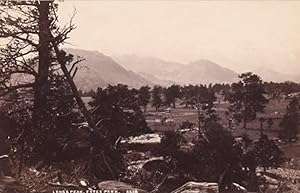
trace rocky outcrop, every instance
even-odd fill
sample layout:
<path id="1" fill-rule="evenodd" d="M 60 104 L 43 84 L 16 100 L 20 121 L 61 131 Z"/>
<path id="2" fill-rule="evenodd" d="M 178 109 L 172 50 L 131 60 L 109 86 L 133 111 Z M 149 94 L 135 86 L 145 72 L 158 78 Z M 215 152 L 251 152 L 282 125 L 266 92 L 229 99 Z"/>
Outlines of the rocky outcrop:
<path id="1" fill-rule="evenodd" d="M 186 183 L 180 187 L 170 193 L 219 193 L 218 189 L 218 185 L 217 183 L 199 182 L 193 182 L 191 181 Z"/>
<path id="2" fill-rule="evenodd" d="M 217 183 L 201 182 L 192 182 L 192 181 L 186 183 L 180 187 L 170 193 L 248 193 L 248 191 L 242 186 L 236 183 L 232 183 L 232 185 L 229 190 L 225 191 L 219 192 L 219 187 Z"/>
<path id="3" fill-rule="evenodd" d="M 104 181 L 99 183 L 98 182 L 98 187 L 100 190 L 113 191 L 117 191 L 119 193 L 126 193 L 130 192 L 135 193 L 149 193 L 147 191 L 135 188 L 128 184 L 118 181 Z"/>

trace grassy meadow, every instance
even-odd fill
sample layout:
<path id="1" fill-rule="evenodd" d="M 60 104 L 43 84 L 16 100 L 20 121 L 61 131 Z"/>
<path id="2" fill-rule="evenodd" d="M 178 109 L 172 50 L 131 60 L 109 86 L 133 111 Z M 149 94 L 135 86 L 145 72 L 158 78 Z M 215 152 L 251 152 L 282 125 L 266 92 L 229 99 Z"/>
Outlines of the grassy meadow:
<path id="1" fill-rule="evenodd" d="M 176 109 L 172 108 L 168 111 L 160 110 L 162 111 L 155 111 L 155 109 L 149 106 L 146 115 L 146 119 L 150 128 L 154 131 L 161 132 L 167 130 L 173 129 L 178 129 L 181 123 L 187 120 L 196 124 L 197 124 L 197 109 L 187 108 L 177 103 Z M 272 138 L 277 137 L 277 132 L 280 128 L 279 129 L 279 124 L 286 110 L 286 107 L 288 103 L 288 100 L 271 100 L 264 110 L 266 111 L 262 113 L 258 113 L 257 118 L 247 124 L 248 129 L 246 130 L 242 128 L 242 123 L 232 129 L 235 136 L 239 136 L 246 132 L 252 139 L 257 139 L 259 135 L 260 131 L 260 125 L 259 118 L 263 117 L 264 119 L 272 118 L 274 123 L 271 128 L 269 128 L 266 120 L 264 123 L 264 130 L 267 135 Z M 228 127 L 228 119 L 225 113 L 229 104 L 223 101 L 215 102 L 216 108 L 216 112 L 220 118 L 220 122 L 224 127 Z M 163 119 L 163 118 L 172 120 L 172 122 L 163 124 L 157 121 Z"/>

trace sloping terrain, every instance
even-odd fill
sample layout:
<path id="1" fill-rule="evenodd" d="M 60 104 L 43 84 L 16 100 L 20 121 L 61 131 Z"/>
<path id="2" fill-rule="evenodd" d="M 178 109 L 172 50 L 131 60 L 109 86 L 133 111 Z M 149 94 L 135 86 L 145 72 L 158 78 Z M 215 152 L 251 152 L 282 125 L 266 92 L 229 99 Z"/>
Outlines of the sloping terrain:
<path id="1" fill-rule="evenodd" d="M 266 67 L 263 67 L 253 70 L 254 73 L 259 75 L 260 76 L 261 76 L 264 81 L 270 81 L 277 82 L 292 81 L 299 82 L 300 80 L 300 76 L 296 74 L 292 74 L 281 72 L 276 71 L 268 68 Z"/>
<path id="2" fill-rule="evenodd" d="M 203 83 L 207 84 L 208 83 L 230 83 L 236 80 L 238 75 L 237 73 L 232 70 L 225 68 L 221 66 L 220 65 L 208 60 L 199 60 L 192 62 L 185 66 L 181 71 L 176 74 L 177 78 L 177 80 L 181 82 L 182 83 L 196 84 Z"/>
<path id="3" fill-rule="evenodd" d="M 123 55 L 123 56 L 114 57 L 120 64 L 133 71 L 140 74 L 146 74 L 148 79 L 153 82 L 162 84 L 163 86 L 166 82 L 175 82 L 181 84 L 198 84 L 230 82 L 234 81 L 237 77 L 237 73 L 227 68 L 225 68 L 215 63 L 208 60 L 199 60 L 192 62 L 188 64 L 181 64 L 183 63 L 165 61 L 161 59 L 157 58 L 149 57 L 141 57 L 134 55 Z"/>
<path id="4" fill-rule="evenodd" d="M 103 87 L 109 84 L 114 85 L 120 83 L 128 85 L 130 87 L 135 87 L 137 88 L 144 85 L 152 85 L 152 83 L 141 76 L 131 71 L 127 70 L 115 61 L 110 57 L 103 54 L 97 51 L 90 51 L 78 49 L 72 49 L 68 48 L 66 51 L 76 56 L 82 56 L 85 60 L 80 63 L 80 67 L 75 77 L 75 81 L 78 87 L 82 90 L 87 91 L 91 89 L 95 89 L 99 87 Z"/>

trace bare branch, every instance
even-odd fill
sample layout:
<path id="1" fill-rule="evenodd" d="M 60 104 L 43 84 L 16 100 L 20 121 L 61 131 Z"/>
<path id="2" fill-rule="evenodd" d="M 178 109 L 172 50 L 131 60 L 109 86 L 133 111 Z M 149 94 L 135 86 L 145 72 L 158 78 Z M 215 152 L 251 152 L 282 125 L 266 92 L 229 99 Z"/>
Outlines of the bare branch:
<path id="1" fill-rule="evenodd" d="M 69 73 L 71 73 L 76 65 L 81 62 L 85 60 L 84 58 L 79 58 L 81 59 L 77 59 L 77 61 L 73 63 L 71 69 L 70 67 Z"/>
<path id="2" fill-rule="evenodd" d="M 72 78 L 73 80 L 78 70 L 78 67 L 76 67 L 74 73 L 72 74 Z"/>

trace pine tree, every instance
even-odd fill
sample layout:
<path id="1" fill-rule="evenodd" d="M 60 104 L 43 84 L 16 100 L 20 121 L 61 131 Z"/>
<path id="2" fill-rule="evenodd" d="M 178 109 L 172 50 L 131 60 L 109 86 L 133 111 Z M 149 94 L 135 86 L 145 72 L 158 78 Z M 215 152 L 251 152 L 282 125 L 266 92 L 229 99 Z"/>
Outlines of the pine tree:
<path id="1" fill-rule="evenodd" d="M 162 94 L 162 90 L 163 90 L 161 86 L 154 86 L 153 90 L 152 91 L 152 106 L 155 107 L 155 108 L 157 112 L 159 108 L 163 105 Z"/>
<path id="2" fill-rule="evenodd" d="M 256 119 L 257 112 L 263 112 L 265 107 L 268 102 L 267 98 L 265 96 L 266 93 L 264 87 L 263 82 L 260 77 L 250 72 L 239 75 L 240 81 L 232 84 L 231 89 L 227 94 L 226 99 L 230 102 L 229 111 L 234 115 L 233 117 L 241 119 L 237 121 L 243 121 L 243 128 L 245 129 L 247 126 L 247 122 Z"/>
<path id="3" fill-rule="evenodd" d="M 148 103 L 150 102 L 151 95 L 150 92 L 150 87 L 148 86 L 143 86 L 139 89 L 138 98 L 139 102 L 142 107 L 143 105 L 144 111 L 145 112 L 146 112 Z"/>
<path id="4" fill-rule="evenodd" d="M 23 124 L 27 119 L 30 124 L 25 127 L 25 131 L 17 131 L 24 134 L 20 140 L 25 141 L 28 146 L 28 150 L 39 154 L 40 156 L 47 153 L 51 154 L 47 145 L 48 141 L 50 135 L 55 137 L 56 129 L 60 126 L 55 124 L 60 117 L 58 116 L 68 115 L 74 106 L 74 99 L 69 86 L 61 72 L 61 68 L 54 51 L 53 47 L 59 45 L 65 41 L 68 35 L 74 28 L 72 23 L 63 27 L 58 27 L 57 16 L 58 5 L 53 1 L 0 1 L 0 39 L 7 43 L 0 48 L 0 95 L 2 96 L 17 92 L 18 97 L 23 97 L 15 103 L 13 108 L 19 112 L 23 111 L 31 116 L 26 118 L 24 114 L 18 118 Z M 72 64 L 72 57 L 70 56 L 65 58 L 68 64 Z M 65 127 L 60 132 L 67 130 L 69 128 Z"/>
<path id="5" fill-rule="evenodd" d="M 165 95 L 166 103 L 169 107 L 172 103 L 173 108 L 176 108 L 176 99 L 180 99 L 181 97 L 181 87 L 178 85 L 172 84 L 174 85 L 172 85 L 166 89 Z"/>

